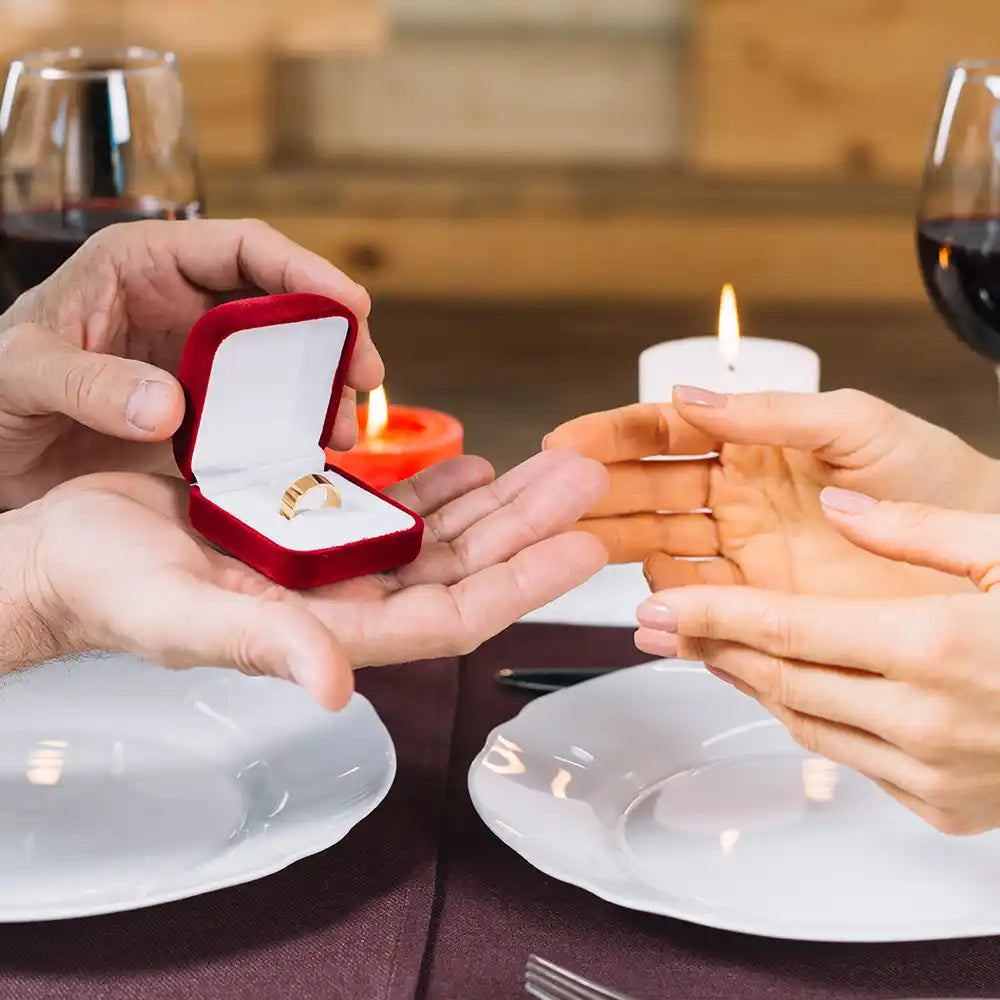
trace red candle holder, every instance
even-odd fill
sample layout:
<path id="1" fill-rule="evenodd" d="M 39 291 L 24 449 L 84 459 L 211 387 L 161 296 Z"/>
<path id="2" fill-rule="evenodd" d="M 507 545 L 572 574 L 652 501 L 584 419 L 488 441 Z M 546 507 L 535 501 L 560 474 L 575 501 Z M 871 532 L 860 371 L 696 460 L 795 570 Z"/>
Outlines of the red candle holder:
<path id="1" fill-rule="evenodd" d="M 359 442 L 350 452 L 326 451 L 328 461 L 373 487 L 380 489 L 408 478 L 437 462 L 463 454 L 464 426 L 453 416 L 427 408 L 389 404 L 387 423 L 378 434 L 367 438 L 368 406 L 358 406 Z"/>

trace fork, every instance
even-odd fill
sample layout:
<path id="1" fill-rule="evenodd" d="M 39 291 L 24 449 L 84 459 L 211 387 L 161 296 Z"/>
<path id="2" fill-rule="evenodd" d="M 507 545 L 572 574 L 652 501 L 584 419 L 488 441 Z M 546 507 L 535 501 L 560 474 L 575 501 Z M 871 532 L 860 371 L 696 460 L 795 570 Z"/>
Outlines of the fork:
<path id="1" fill-rule="evenodd" d="M 539 1000 L 633 1000 L 624 994 L 608 989 L 575 974 L 535 955 L 530 955 L 525 968 L 525 992 Z"/>

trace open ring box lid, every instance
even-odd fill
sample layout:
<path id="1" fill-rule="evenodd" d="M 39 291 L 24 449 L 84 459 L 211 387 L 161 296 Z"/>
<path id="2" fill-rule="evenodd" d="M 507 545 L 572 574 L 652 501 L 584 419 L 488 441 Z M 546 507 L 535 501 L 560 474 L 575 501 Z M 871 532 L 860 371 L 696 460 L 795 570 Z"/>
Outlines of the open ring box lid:
<path id="1" fill-rule="evenodd" d="M 176 463 L 192 485 L 190 500 L 190 522 L 205 538 L 281 585 L 299 590 L 398 567 L 412 561 L 419 553 L 424 525 L 418 516 L 352 476 L 326 464 L 324 449 L 333 429 L 357 335 L 357 318 L 345 306 L 319 294 L 290 294 L 235 301 L 210 310 L 193 325 L 185 345 L 177 376 L 188 398 L 185 418 L 173 441 Z M 308 473 L 323 473 L 341 493 L 342 507 L 319 509 L 323 491 L 307 493 L 290 521 L 279 514 L 280 501 L 289 484 Z"/>

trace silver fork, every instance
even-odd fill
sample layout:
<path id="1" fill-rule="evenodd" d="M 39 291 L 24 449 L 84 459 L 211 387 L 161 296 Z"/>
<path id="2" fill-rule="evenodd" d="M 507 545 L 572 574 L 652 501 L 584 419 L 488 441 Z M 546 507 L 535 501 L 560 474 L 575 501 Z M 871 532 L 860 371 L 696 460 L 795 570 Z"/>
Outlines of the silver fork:
<path id="1" fill-rule="evenodd" d="M 633 1000 L 624 994 L 601 986 L 535 955 L 531 955 L 526 963 L 525 972 L 525 992 L 539 1000 Z"/>

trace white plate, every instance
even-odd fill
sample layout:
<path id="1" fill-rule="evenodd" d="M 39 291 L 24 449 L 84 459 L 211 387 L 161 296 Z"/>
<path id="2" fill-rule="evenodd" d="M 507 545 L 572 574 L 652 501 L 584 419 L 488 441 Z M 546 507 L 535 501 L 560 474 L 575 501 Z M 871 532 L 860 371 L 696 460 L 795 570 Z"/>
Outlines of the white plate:
<path id="1" fill-rule="evenodd" d="M 390 737 L 370 704 L 357 694 L 342 713 L 326 714 L 298 687 L 273 679 L 251 679 L 220 668 L 170 672 L 127 655 L 56 661 L 3 679 L 0 703 L 0 921 L 23 921 L 62 918 L 125 910 L 182 898 L 259 878 L 338 842 L 385 797 L 395 775 L 395 755 Z"/>
<path id="2" fill-rule="evenodd" d="M 538 699 L 494 732 L 470 769 L 469 786 L 474 805 L 491 830 L 538 869 L 619 905 L 735 931 L 789 939 L 859 942 L 935 939 L 1000 934 L 1000 832 L 962 840 L 938 834 L 859 775 L 803 752 L 757 704 L 708 674 L 700 665 L 659 662 L 628 669 Z"/>

